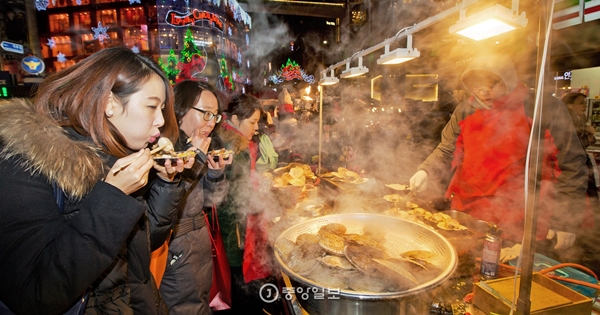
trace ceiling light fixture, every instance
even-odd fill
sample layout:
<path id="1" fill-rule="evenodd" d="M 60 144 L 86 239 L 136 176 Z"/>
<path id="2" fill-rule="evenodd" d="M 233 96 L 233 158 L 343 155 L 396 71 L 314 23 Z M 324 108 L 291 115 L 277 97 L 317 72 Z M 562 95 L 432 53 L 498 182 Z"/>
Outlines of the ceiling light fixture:
<path id="1" fill-rule="evenodd" d="M 359 56 L 358 65 L 357 67 L 350 67 L 351 58 L 348 59 L 346 63 L 346 70 L 342 71 L 340 78 L 350 78 L 360 76 L 366 74 L 369 70 L 368 68 L 363 66 L 362 63 L 362 56 Z"/>
<path id="2" fill-rule="evenodd" d="M 327 69 L 321 72 L 321 80 L 319 81 L 319 85 L 333 85 L 339 83 L 339 79 L 334 75 L 334 70 L 332 67 L 331 71 L 331 75 L 329 78 L 327 75 Z"/>
<path id="3" fill-rule="evenodd" d="M 416 49 L 412 49 L 412 33 L 407 36 L 407 48 L 398 48 L 390 52 L 389 49 L 390 43 L 385 43 L 385 50 L 383 55 L 377 60 L 377 64 L 397 64 L 405 62 L 411 60 L 420 56 L 420 52 Z"/>
<path id="4" fill-rule="evenodd" d="M 513 8 L 509 9 L 499 4 L 467 17 L 464 8 L 460 12 L 460 18 L 458 22 L 450 27 L 449 32 L 452 34 L 457 34 L 477 41 L 491 37 L 526 26 L 528 21 L 524 12 L 517 16 L 518 8 L 518 1 L 513 1 Z"/>

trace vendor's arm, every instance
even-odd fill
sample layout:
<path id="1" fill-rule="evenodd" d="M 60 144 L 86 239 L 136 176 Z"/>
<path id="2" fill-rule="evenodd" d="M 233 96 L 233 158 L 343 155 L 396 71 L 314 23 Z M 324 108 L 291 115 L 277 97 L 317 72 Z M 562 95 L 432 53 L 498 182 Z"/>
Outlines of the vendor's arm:
<path id="1" fill-rule="evenodd" d="M 64 216 L 56 203 L 52 187 L 46 178 L 38 174 L 33 176 L 23 168 L 20 160 L 13 158 L 0 162 L 0 190 L 3 194 L 2 208 L 0 206 L 0 300 L 16 313 L 25 314 L 54 314 L 63 311 L 72 305 L 85 291 L 113 262 L 133 228 L 144 212 L 145 206 L 115 187 L 105 182 L 98 182 L 84 199 L 66 207 L 65 212 L 72 214 L 69 219 Z"/>
<path id="2" fill-rule="evenodd" d="M 557 157 L 557 161 L 559 170 L 557 179 L 555 185 L 556 192 L 555 199 L 552 203 L 552 215 L 551 228 L 556 231 L 561 231 L 573 233 L 577 231 L 583 220 L 583 213 L 588 177 L 588 169 L 586 165 L 587 156 L 580 142 L 575 129 L 570 119 L 569 113 L 565 105 L 561 102 L 549 96 L 545 97 L 549 99 L 545 102 L 544 111 L 543 122 L 550 134 L 558 150 Z"/>
<path id="3" fill-rule="evenodd" d="M 434 173 L 437 176 L 441 175 L 444 176 L 449 172 L 452 161 L 457 139 L 460 133 L 460 129 L 459 122 L 475 111 L 468 100 L 460 103 L 452 114 L 450 119 L 444 128 L 441 135 L 441 141 L 439 144 L 423 163 L 418 168 L 418 170 L 425 170 L 431 177 Z"/>

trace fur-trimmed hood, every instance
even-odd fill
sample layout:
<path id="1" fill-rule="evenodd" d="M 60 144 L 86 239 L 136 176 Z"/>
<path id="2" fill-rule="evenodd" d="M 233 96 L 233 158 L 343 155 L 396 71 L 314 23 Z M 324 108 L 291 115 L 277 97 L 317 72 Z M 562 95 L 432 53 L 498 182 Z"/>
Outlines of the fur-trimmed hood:
<path id="1" fill-rule="evenodd" d="M 245 138 L 232 126 L 225 120 L 219 127 L 215 129 L 215 134 L 222 143 L 228 145 L 227 150 L 233 150 L 237 154 L 247 149 L 249 145 L 249 141 Z"/>
<path id="2" fill-rule="evenodd" d="M 66 131 L 53 120 L 35 112 L 31 103 L 23 99 L 13 99 L 0 102 L 0 141 L 2 146 L 0 152 L 0 159 L 6 159 L 16 156 L 21 156 L 23 167 L 33 174 L 41 173 L 51 181 L 57 183 L 69 198 L 82 198 L 90 191 L 97 181 L 104 177 L 105 169 L 105 164 L 97 147 L 92 142 L 77 141 L 70 138 Z"/>

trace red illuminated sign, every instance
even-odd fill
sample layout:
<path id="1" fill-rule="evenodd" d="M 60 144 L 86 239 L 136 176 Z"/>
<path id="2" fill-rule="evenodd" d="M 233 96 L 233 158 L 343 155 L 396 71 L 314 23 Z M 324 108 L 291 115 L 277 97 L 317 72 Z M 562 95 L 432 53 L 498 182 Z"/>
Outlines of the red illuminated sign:
<path id="1" fill-rule="evenodd" d="M 223 29 L 223 23 L 218 15 L 210 12 L 195 9 L 191 12 L 182 13 L 175 11 L 168 11 L 165 19 L 167 23 L 175 27 L 181 27 L 195 24 L 198 21 L 203 20 L 207 20 L 213 23 L 215 27 L 222 31 Z"/>

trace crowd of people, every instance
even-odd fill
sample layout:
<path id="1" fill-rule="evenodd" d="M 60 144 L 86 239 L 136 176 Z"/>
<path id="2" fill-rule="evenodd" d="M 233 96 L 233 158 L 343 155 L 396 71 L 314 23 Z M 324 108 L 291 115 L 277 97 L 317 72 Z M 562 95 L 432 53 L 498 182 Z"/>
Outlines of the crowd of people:
<path id="1" fill-rule="evenodd" d="M 208 83 L 184 80 L 172 88 L 161 69 L 151 60 L 128 49 L 115 47 L 102 50 L 73 66 L 49 76 L 38 87 L 33 100 L 13 99 L 0 103 L 0 189 L 4 196 L 0 213 L 0 314 L 210 314 L 215 310 L 213 298 L 214 270 L 215 238 L 222 237 L 230 278 L 230 294 L 219 314 L 276 314 L 283 311 L 279 304 L 262 302 L 258 293 L 265 284 L 280 285 L 273 271 L 267 232 L 270 208 L 278 206 L 269 184 L 261 174 L 293 161 L 311 162 L 312 150 L 301 156 L 293 145 L 300 136 L 289 91 L 283 90 L 275 113 L 264 109 L 258 99 L 246 94 L 235 95 L 227 104 L 221 104 L 218 92 Z M 527 192 L 526 170 L 535 103 L 531 90 L 518 80 L 514 64 L 506 54 L 475 59 L 461 76 L 462 84 L 473 96 L 457 106 L 442 133 L 442 140 L 409 181 L 412 189 L 425 191 L 429 181 L 451 176 L 446 195 L 453 208 L 501 226 L 506 243 L 502 259 L 514 259 L 520 252 Z M 542 105 L 545 114 L 540 118 L 542 163 L 539 188 L 538 249 L 562 259 L 588 264 L 598 238 L 598 191 L 585 147 L 596 142 L 581 109 L 582 95 L 567 95 L 562 103 L 548 96 Z M 175 157 L 158 164 L 150 149 L 162 136 L 172 140 L 176 152 L 193 151 L 193 158 Z M 340 147 L 332 164 L 352 168 L 358 149 L 350 144 Z M 161 273 L 151 272 L 151 252 L 165 247 Z M 568 248 L 578 248 L 573 256 L 566 256 Z M 583 229 L 588 217 L 595 219 Z M 214 230 L 215 220 L 219 228 L 217 236 Z"/>

